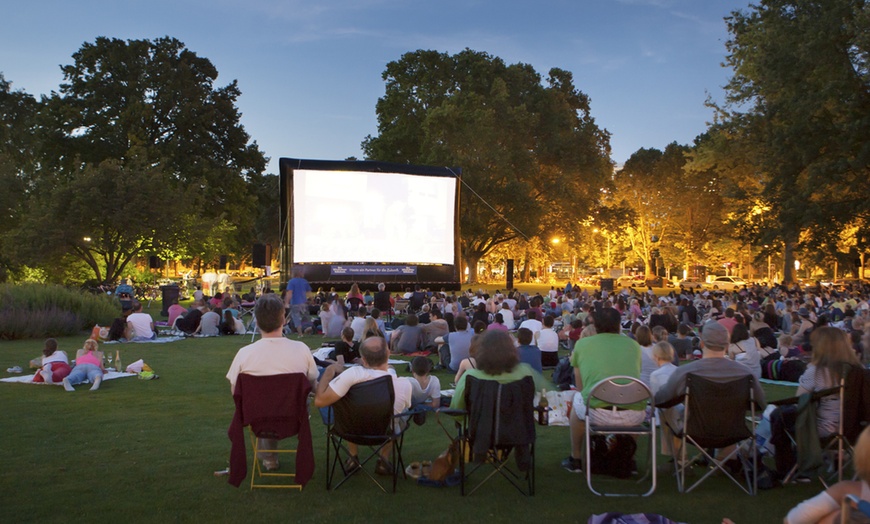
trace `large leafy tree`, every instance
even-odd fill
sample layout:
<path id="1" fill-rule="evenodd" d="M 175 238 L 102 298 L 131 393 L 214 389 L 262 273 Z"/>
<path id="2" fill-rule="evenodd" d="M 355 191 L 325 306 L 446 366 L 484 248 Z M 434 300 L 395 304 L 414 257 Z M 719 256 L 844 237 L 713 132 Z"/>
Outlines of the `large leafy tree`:
<path id="1" fill-rule="evenodd" d="M 187 49 L 179 40 L 167 37 L 154 40 L 123 40 L 100 37 L 92 43 L 86 43 L 73 55 L 74 63 L 62 67 L 64 79 L 58 92 L 43 100 L 39 124 L 42 130 L 41 162 L 27 189 L 31 203 L 26 219 L 32 228 L 38 224 L 45 235 L 31 235 L 30 253 L 46 248 L 57 249 L 59 234 L 69 227 L 64 213 L 40 217 L 40 209 L 59 209 L 70 197 L 57 188 L 68 188 L 72 193 L 93 191 L 88 182 L 114 169 L 118 175 L 137 178 L 139 186 L 114 185 L 119 195 L 98 194 L 103 200 L 93 201 L 92 206 L 119 206 L 113 223 L 91 224 L 88 229 L 108 231 L 122 223 L 128 227 L 121 230 L 129 243 L 108 242 L 99 247 L 95 241 L 83 245 L 80 238 L 65 243 L 73 253 L 93 267 L 93 260 L 104 259 L 110 264 L 105 277 L 111 279 L 120 274 L 133 254 L 146 250 L 187 250 L 195 258 L 213 258 L 215 249 L 241 251 L 253 238 L 255 198 L 248 183 L 260 180 L 267 160 L 240 123 L 240 114 L 235 104 L 240 92 L 235 80 L 222 88 L 214 85 L 219 73 L 212 62 Z M 138 213 L 133 207 L 140 206 L 145 214 Z M 164 224 L 167 217 L 176 220 L 170 224 Z M 220 234 L 219 247 L 213 240 Z M 84 234 L 93 239 L 102 235 Z"/>
<path id="2" fill-rule="evenodd" d="M 709 156 L 717 159 L 718 169 L 732 180 L 733 211 L 736 225 L 750 244 L 783 247 L 784 280 L 793 281 L 794 249 L 815 250 L 832 249 L 845 225 L 865 223 L 870 209 L 870 189 L 866 183 L 870 170 L 870 51 L 869 47 L 870 17 L 865 0 L 763 0 L 744 11 L 735 12 L 727 19 L 730 35 L 726 64 L 735 71 L 728 84 L 726 104 L 718 108 L 717 122 L 710 131 L 715 138 L 707 144 Z"/>
<path id="3" fill-rule="evenodd" d="M 4 281 L 10 271 L 14 270 L 16 265 L 10 256 L 14 242 L 9 236 L 20 227 L 20 218 L 25 208 L 26 173 L 32 170 L 35 163 L 35 123 L 38 105 L 34 97 L 21 91 L 13 91 L 9 82 L 0 73 L 0 188 L 0 265 L 0 281 Z"/>
<path id="4" fill-rule="evenodd" d="M 609 135 L 594 123 L 588 97 L 574 87 L 571 72 L 552 68 L 544 85 L 540 76 L 529 64 L 506 64 L 497 57 L 467 49 L 454 55 L 429 51 L 410 52 L 388 65 L 383 75 L 387 93 L 377 102 L 378 136 L 366 138 L 362 145 L 367 158 L 376 160 L 462 167 L 460 216 L 462 256 L 473 282 L 478 260 L 496 246 L 522 236 L 527 240 L 553 227 L 556 222 L 575 221 L 588 214 L 588 209 L 597 203 L 600 188 L 606 185 L 612 167 L 609 158 Z"/>

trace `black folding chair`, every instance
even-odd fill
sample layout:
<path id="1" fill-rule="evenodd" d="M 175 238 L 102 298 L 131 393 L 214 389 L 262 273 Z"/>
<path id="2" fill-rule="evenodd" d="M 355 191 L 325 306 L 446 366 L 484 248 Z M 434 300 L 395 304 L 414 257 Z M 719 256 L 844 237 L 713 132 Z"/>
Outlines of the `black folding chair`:
<path id="1" fill-rule="evenodd" d="M 812 393 L 809 401 L 817 406 L 825 398 L 836 396 L 840 415 L 836 432 L 819 439 L 823 454 L 833 455 L 835 462 L 832 466 L 831 476 L 820 475 L 823 485 L 833 482 L 835 475 L 838 482 L 843 480 L 845 469 L 852 464 L 853 446 L 867 419 L 861 411 L 861 393 L 867 380 L 866 376 L 870 371 L 857 366 L 844 366 L 837 386 Z M 798 459 L 785 478 L 782 483 L 788 483 L 799 473 L 811 470 L 818 470 L 821 464 L 809 464 L 798 450 Z M 799 402 L 800 397 L 792 397 L 770 403 L 779 406 L 795 404 Z M 793 446 L 796 442 L 795 434 L 787 433 Z M 794 430 L 801 431 L 801 427 Z"/>
<path id="2" fill-rule="evenodd" d="M 327 435 L 326 461 L 328 470 L 326 482 L 327 490 L 336 489 L 355 474 L 361 471 L 385 492 L 384 486 L 365 467 L 368 462 L 379 457 L 379 453 L 387 444 L 392 444 L 391 456 L 392 472 L 392 491 L 395 492 L 399 472 L 405 475 L 401 451 L 409 414 L 393 415 L 395 395 L 392 376 L 385 376 L 358 384 L 350 388 L 346 395 L 330 407 L 331 414 L 328 418 Z M 371 452 L 365 459 L 360 458 L 358 463 L 348 467 L 344 462 L 352 457 L 344 442 L 349 442 L 369 448 Z M 339 466 L 343 476 L 333 487 Z"/>
<path id="3" fill-rule="evenodd" d="M 714 381 L 696 374 L 687 374 L 684 404 L 683 428 L 670 427 L 676 437 L 682 439 L 679 457 L 674 461 L 678 487 L 680 493 L 688 493 L 717 471 L 721 471 L 745 492 L 751 495 L 755 494 L 757 481 L 756 441 L 755 435 L 756 419 L 756 403 L 753 390 L 754 377 L 750 375 L 727 382 Z M 686 473 L 694 463 L 703 460 L 712 467 L 690 487 L 686 488 Z M 726 468 L 726 463 L 735 458 L 741 463 L 744 478 L 742 483 Z M 715 457 L 707 450 L 730 448 L 734 449 L 726 457 Z M 699 452 L 690 459 L 687 452 L 690 444 Z M 747 422 L 747 411 L 751 413 Z"/>
<path id="4" fill-rule="evenodd" d="M 468 375 L 465 389 L 466 413 L 461 430 L 460 465 L 462 495 L 472 494 L 497 473 L 506 479 L 518 490 L 526 496 L 534 496 L 535 444 L 536 438 L 534 408 L 535 387 L 532 378 L 527 376 L 520 380 L 505 384 L 492 380 L 482 380 Z M 472 475 L 487 464 L 494 469 L 466 493 L 466 484 Z M 469 470 L 465 467 L 467 458 L 473 463 Z M 516 465 L 512 467 L 509 460 L 513 454 Z"/>

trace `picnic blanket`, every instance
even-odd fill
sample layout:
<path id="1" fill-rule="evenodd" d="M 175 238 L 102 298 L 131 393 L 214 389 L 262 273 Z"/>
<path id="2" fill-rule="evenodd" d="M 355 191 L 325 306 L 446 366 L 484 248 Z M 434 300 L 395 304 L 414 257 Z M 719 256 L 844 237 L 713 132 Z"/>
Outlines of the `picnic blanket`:
<path id="1" fill-rule="evenodd" d="M 4 382 L 15 383 L 15 382 L 36 384 L 46 384 L 44 383 L 34 383 L 33 380 L 34 374 L 17 376 L 0 379 L 0 382 Z M 103 381 L 115 379 L 119 378 L 134 377 L 138 375 L 135 373 L 130 373 L 113 371 L 109 371 L 103 374 Z M 58 383 L 48 384 L 49 385 L 62 385 L 59 382 Z M 86 379 L 83 383 L 89 383 Z"/>
<path id="2" fill-rule="evenodd" d="M 167 337 L 159 337 L 155 339 L 151 340 L 136 340 L 123 342 L 117 341 L 109 341 L 103 343 L 105 344 L 111 344 L 148 343 L 155 343 L 159 344 L 173 342 L 186 339 L 182 336 L 169 336 Z"/>

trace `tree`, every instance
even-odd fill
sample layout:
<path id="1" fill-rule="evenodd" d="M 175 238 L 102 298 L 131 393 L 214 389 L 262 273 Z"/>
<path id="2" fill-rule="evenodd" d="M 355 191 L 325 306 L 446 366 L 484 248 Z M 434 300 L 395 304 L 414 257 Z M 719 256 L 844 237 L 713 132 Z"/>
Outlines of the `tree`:
<path id="1" fill-rule="evenodd" d="M 235 104 L 240 92 L 236 81 L 216 88 L 217 70 L 210 61 L 185 48 L 182 42 L 168 37 L 151 40 L 123 40 L 100 37 L 92 43 L 86 43 L 73 55 L 74 63 L 62 67 L 64 79 L 59 91 L 42 101 L 39 121 L 41 128 L 40 166 L 33 171 L 27 185 L 31 211 L 40 206 L 65 212 L 37 218 L 44 234 L 35 236 L 33 246 L 49 247 L 54 251 L 64 246 L 92 266 L 98 259 L 107 261 L 106 275 L 95 274 L 111 279 L 130 259 L 130 255 L 146 249 L 186 250 L 199 259 L 212 259 L 215 250 L 247 250 L 253 237 L 255 196 L 251 193 L 249 182 L 260 178 L 267 160 L 240 124 L 240 114 Z M 67 213 L 81 213 L 56 206 L 72 202 L 57 190 L 64 187 L 73 192 L 91 192 L 107 200 L 90 202 L 90 206 L 103 206 L 105 201 L 124 205 L 117 215 L 94 213 L 102 222 L 96 223 L 84 216 L 75 216 L 91 231 L 106 232 L 106 243 L 57 242 L 70 227 Z M 105 173 L 112 172 L 143 179 L 134 187 L 112 186 L 125 193 L 109 195 L 97 190 L 94 180 L 105 182 Z M 168 235 L 161 227 L 185 227 Z M 111 240 L 112 235 L 123 235 L 123 245 Z M 167 217 L 179 220 L 173 224 L 164 224 Z M 143 215 L 131 206 L 141 206 Z M 103 236 L 87 233 L 93 239 Z M 122 224 L 130 229 L 116 229 Z"/>
<path id="2" fill-rule="evenodd" d="M 5 281 L 9 272 L 15 269 L 16 265 L 9 255 L 12 251 L 10 234 L 18 229 L 20 217 L 24 211 L 26 183 L 24 174 L 31 170 L 34 164 L 35 140 L 34 136 L 35 122 L 38 106 L 34 97 L 21 91 L 12 91 L 10 82 L 0 73 L 0 185 L 3 189 L 0 193 L 0 282 Z"/>
<path id="3" fill-rule="evenodd" d="M 726 87 L 727 101 L 717 110 L 717 121 L 710 129 L 715 138 L 706 145 L 708 157 L 716 159 L 716 169 L 732 180 L 734 220 L 745 240 L 754 245 L 783 245 L 784 281 L 793 281 L 794 250 L 816 250 L 836 243 L 840 230 L 855 219 L 870 216 L 870 190 L 866 183 L 870 170 L 870 79 L 868 72 L 870 17 L 864 0 L 763 0 L 744 11 L 736 11 L 726 20 L 731 37 L 726 46 L 729 53 L 725 63 L 735 71 Z"/>
<path id="4" fill-rule="evenodd" d="M 506 65 L 500 58 L 467 49 L 455 55 L 426 51 L 411 52 L 388 64 L 383 76 L 387 93 L 377 102 L 378 137 L 367 136 L 362 145 L 367 158 L 384 161 L 463 167 L 460 214 L 462 257 L 474 282 L 478 260 L 499 245 L 519 237 L 529 240 L 558 220 L 580 220 L 597 201 L 599 188 L 605 186 L 612 168 L 609 158 L 609 134 L 598 128 L 590 114 L 589 98 L 574 87 L 571 73 L 555 68 L 549 72 L 546 87 L 532 67 L 525 64 Z"/>
<path id="5" fill-rule="evenodd" d="M 18 252 L 33 260 L 61 257 L 70 254 L 82 260 L 92 269 L 97 281 L 116 281 L 132 259 L 145 250 L 152 250 L 173 233 L 183 213 L 181 205 L 160 205 L 166 198 L 165 186 L 167 182 L 165 175 L 156 168 L 133 169 L 116 161 L 105 161 L 98 166 L 85 165 L 78 174 L 58 183 L 49 193 L 31 199 L 33 205 L 25 215 L 18 237 Z"/>

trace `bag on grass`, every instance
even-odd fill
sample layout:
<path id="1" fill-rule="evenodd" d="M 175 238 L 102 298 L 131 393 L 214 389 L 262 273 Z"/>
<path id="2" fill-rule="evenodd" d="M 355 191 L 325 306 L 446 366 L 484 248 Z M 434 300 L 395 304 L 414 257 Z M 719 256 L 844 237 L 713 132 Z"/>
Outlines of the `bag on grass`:
<path id="1" fill-rule="evenodd" d="M 629 435 L 594 435 L 590 438 L 592 474 L 604 474 L 623 479 L 630 477 L 636 467 L 634 457 L 637 447 L 636 441 Z"/>
<path id="2" fill-rule="evenodd" d="M 453 440 L 446 450 L 441 453 L 432 463 L 429 479 L 435 481 L 443 481 L 454 472 L 458 464 L 459 458 L 459 438 Z"/>
<path id="3" fill-rule="evenodd" d="M 566 356 L 561 358 L 553 371 L 552 378 L 558 389 L 563 391 L 570 389 L 574 381 L 574 370 L 570 363 L 569 357 Z"/>

